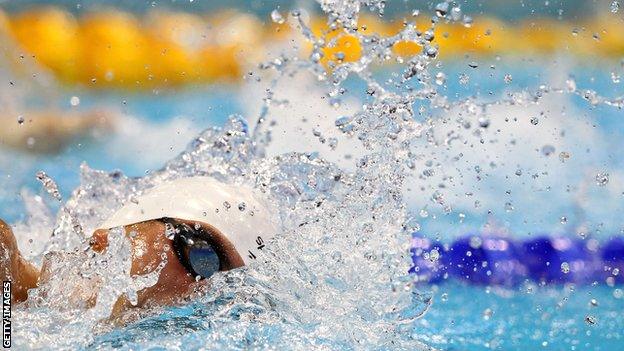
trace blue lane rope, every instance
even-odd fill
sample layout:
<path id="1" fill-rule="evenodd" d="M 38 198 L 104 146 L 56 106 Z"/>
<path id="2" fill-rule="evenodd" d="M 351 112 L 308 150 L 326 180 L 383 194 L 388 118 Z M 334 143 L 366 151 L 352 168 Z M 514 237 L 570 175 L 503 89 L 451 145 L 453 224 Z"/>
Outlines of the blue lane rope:
<path id="1" fill-rule="evenodd" d="M 437 284 L 449 279 L 455 279 L 481 285 L 517 286 L 528 280 L 541 284 L 562 284 L 566 283 L 585 284 L 595 283 L 612 285 L 624 283 L 624 237 L 615 237 L 600 245 L 597 241 L 563 237 L 550 237 L 542 236 L 525 240 L 515 240 L 505 237 L 489 235 L 469 235 L 461 238 L 447 245 L 421 236 L 413 236 L 411 251 L 414 266 L 410 270 L 417 282 Z"/>

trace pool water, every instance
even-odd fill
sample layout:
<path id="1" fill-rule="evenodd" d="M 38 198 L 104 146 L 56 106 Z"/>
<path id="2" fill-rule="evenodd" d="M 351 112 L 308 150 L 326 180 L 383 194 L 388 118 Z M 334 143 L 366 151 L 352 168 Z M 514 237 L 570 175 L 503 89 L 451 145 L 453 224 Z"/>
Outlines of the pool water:
<path id="1" fill-rule="evenodd" d="M 417 331 L 428 344 L 444 350 L 619 350 L 623 344 L 622 313 L 624 306 L 624 299 L 622 287 L 609 287 L 604 285 L 575 287 L 571 286 L 538 287 L 533 284 L 528 284 L 516 290 L 498 289 L 494 287 L 470 286 L 451 283 L 437 288 L 434 304 L 426 316 L 419 321 Z"/>

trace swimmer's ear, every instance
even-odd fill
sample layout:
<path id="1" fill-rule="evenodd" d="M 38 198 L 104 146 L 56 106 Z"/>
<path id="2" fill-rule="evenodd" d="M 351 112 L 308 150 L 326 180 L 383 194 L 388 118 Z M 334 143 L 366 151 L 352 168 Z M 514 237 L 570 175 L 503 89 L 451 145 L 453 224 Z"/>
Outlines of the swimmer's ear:
<path id="1" fill-rule="evenodd" d="M 104 229 L 97 229 L 93 234 L 89 242 L 89 244 L 92 250 L 98 253 L 102 252 L 107 248 L 108 244 L 108 230 Z"/>

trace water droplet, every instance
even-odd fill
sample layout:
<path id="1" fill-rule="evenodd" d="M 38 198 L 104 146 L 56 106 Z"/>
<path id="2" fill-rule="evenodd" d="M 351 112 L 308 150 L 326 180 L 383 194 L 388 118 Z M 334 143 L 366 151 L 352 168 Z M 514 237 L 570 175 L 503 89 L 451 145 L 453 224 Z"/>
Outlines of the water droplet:
<path id="1" fill-rule="evenodd" d="M 599 306 L 598 305 L 598 301 L 596 299 L 592 298 L 590 301 L 590 306 L 595 307 Z"/>
<path id="2" fill-rule="evenodd" d="M 241 211 L 245 211 L 246 207 L 246 206 L 245 202 L 242 202 L 238 204 L 238 209 Z"/>
<path id="3" fill-rule="evenodd" d="M 76 105 L 77 107 L 80 103 L 80 98 L 76 96 L 72 96 L 70 99 L 70 105 L 75 107 Z"/>
<path id="4" fill-rule="evenodd" d="M 433 30 L 428 30 L 423 33 L 423 38 L 428 41 L 430 42 L 434 40 L 435 36 Z"/>
<path id="5" fill-rule="evenodd" d="M 490 120 L 489 119 L 484 117 L 480 117 L 478 120 L 479 126 L 482 128 L 488 128 L 490 124 Z"/>
<path id="6" fill-rule="evenodd" d="M 533 125 L 537 125 L 539 123 L 539 119 L 537 117 L 533 117 L 530 119 L 530 123 Z"/>
<path id="7" fill-rule="evenodd" d="M 437 85 L 444 85 L 446 81 L 446 75 L 442 72 L 438 72 L 435 77 L 435 81 Z"/>
<path id="8" fill-rule="evenodd" d="M 566 224 L 568 220 L 567 221 L 567 217 L 563 216 L 561 217 L 560 218 L 560 223 L 562 224 Z"/>
<path id="9" fill-rule="evenodd" d="M 438 52 L 438 51 L 437 47 L 429 45 L 427 45 L 424 50 L 426 55 L 431 58 L 435 58 L 437 56 Z"/>
<path id="10" fill-rule="evenodd" d="M 472 236 L 471 238 L 470 236 L 469 243 L 470 247 L 474 249 L 478 249 L 480 248 L 482 244 L 482 240 L 480 237 L 476 236 Z"/>
<path id="11" fill-rule="evenodd" d="M 176 232 L 176 231 L 172 224 L 168 223 L 165 223 L 165 237 L 166 235 L 167 239 L 172 240 L 175 238 Z"/>
<path id="12" fill-rule="evenodd" d="M 595 176 L 596 184 L 599 186 L 606 186 L 609 182 L 609 174 L 605 172 L 600 172 Z"/>
<path id="13" fill-rule="evenodd" d="M 433 249 L 429 252 L 428 257 L 429 261 L 430 261 L 433 263 L 437 262 L 439 260 L 440 256 L 439 252 L 437 249 Z"/>
<path id="14" fill-rule="evenodd" d="M 444 17 L 447 15 L 449 7 L 449 3 L 445 2 L 440 2 L 442 3 L 438 3 L 435 7 L 435 12 L 438 17 Z"/>
<path id="15" fill-rule="evenodd" d="M 570 267 L 568 263 L 567 262 L 563 262 L 560 267 L 562 272 L 565 274 L 568 274 L 570 271 Z"/>
<path id="16" fill-rule="evenodd" d="M 550 156 L 552 154 L 556 151 L 555 147 L 551 145 L 544 145 L 541 150 L 542 154 L 546 156 Z"/>
<path id="17" fill-rule="evenodd" d="M 271 18 L 273 22 L 279 24 L 283 24 L 285 21 L 284 17 L 283 17 L 277 9 L 274 9 L 271 13 Z"/>
<path id="18" fill-rule="evenodd" d="M 570 153 L 563 151 L 559 153 L 559 159 L 561 162 L 565 162 L 571 157 Z"/>
<path id="19" fill-rule="evenodd" d="M 23 124 L 25 120 L 23 116 L 21 115 L 20 114 L 17 118 L 17 121 L 19 125 L 23 125 Z"/>
<path id="20" fill-rule="evenodd" d="M 505 74 L 504 77 L 504 82 L 508 84 L 512 82 L 513 79 L 511 74 Z"/>
<path id="21" fill-rule="evenodd" d="M 461 8 L 456 6 L 457 7 L 453 7 L 450 12 L 450 16 L 453 21 L 458 21 L 460 20 L 462 15 L 462 11 Z"/>
<path id="22" fill-rule="evenodd" d="M 464 73 L 461 73 L 459 76 L 459 82 L 461 85 L 465 85 L 470 82 L 468 81 L 470 80 L 469 76 Z"/>
<path id="23" fill-rule="evenodd" d="M 575 80 L 571 78 L 570 78 L 568 79 L 567 79 L 565 83 L 566 83 L 566 88 L 568 92 L 574 92 L 577 90 L 577 86 Z"/>
<path id="24" fill-rule="evenodd" d="M 227 201 L 225 201 L 224 200 L 223 205 L 227 211 L 228 210 L 231 208 L 231 204 Z"/>
<path id="25" fill-rule="evenodd" d="M 57 200 L 62 202 L 62 197 L 55 181 L 51 178 L 43 171 L 38 171 L 36 174 L 36 178 L 41 182 L 45 190 Z"/>
<path id="26" fill-rule="evenodd" d="M 613 0 L 610 6 L 610 9 L 612 13 L 617 13 L 619 11 L 620 5 L 618 0 Z"/>
<path id="27" fill-rule="evenodd" d="M 512 212 L 514 209 L 514 207 L 512 203 L 510 202 L 506 202 L 504 208 L 506 212 Z"/>
<path id="28" fill-rule="evenodd" d="M 317 52 L 313 52 L 311 56 L 311 60 L 316 63 L 320 62 L 320 61 L 322 57 L 323 56 L 321 52 L 315 51 Z"/>
<path id="29" fill-rule="evenodd" d="M 591 315 L 587 315 L 585 318 L 585 322 L 589 325 L 594 325 L 598 322 L 597 321 L 596 317 Z"/>
<path id="30" fill-rule="evenodd" d="M 347 116 L 343 116 L 338 118 L 335 120 L 335 126 L 339 128 L 343 133 L 348 133 L 352 131 L 353 129 L 353 125 L 349 122 L 351 122 L 351 117 Z"/>
<path id="31" fill-rule="evenodd" d="M 444 302 L 448 301 L 448 295 L 447 293 L 443 293 L 441 296 L 441 301 Z"/>
<path id="32" fill-rule="evenodd" d="M 493 314 L 493 312 L 490 308 L 486 308 L 483 312 L 482 315 L 484 320 L 489 320 Z"/>
<path id="33" fill-rule="evenodd" d="M 461 224 L 462 223 L 463 223 L 466 217 L 467 216 L 463 213 L 459 213 L 458 216 Z"/>

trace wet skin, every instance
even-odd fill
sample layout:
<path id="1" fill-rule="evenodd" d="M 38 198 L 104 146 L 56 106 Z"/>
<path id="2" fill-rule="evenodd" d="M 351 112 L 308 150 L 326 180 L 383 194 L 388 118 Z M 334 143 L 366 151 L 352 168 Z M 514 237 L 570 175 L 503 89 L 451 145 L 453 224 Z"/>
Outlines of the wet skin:
<path id="1" fill-rule="evenodd" d="M 130 275 L 135 276 L 144 275 L 155 271 L 164 260 L 166 260 L 156 284 L 138 292 L 138 304 L 133 305 L 123 296 L 118 299 L 110 316 L 115 317 L 132 308 L 168 305 L 175 304 L 189 296 L 201 286 L 206 281 L 197 281 L 180 262 L 171 241 L 165 234 L 165 224 L 159 220 L 148 221 L 125 226 L 125 234 L 131 243 L 132 251 L 132 261 Z M 13 281 L 12 299 L 16 302 L 26 301 L 28 289 L 36 287 L 39 281 L 47 279 L 32 265 L 21 256 L 11 229 L 7 224 L 0 220 L 0 279 Z M 198 226 L 206 233 L 210 243 L 219 257 L 222 271 L 237 268 L 244 265 L 242 258 L 228 239 L 215 228 L 206 223 L 175 219 L 175 223 L 185 223 L 193 227 Z M 102 253 L 108 246 L 108 230 L 96 230 L 92 236 L 89 243 L 93 252 Z M 92 306 L 96 301 L 88 301 L 87 305 Z M 44 272 L 46 264 L 44 261 L 42 272 Z"/>

